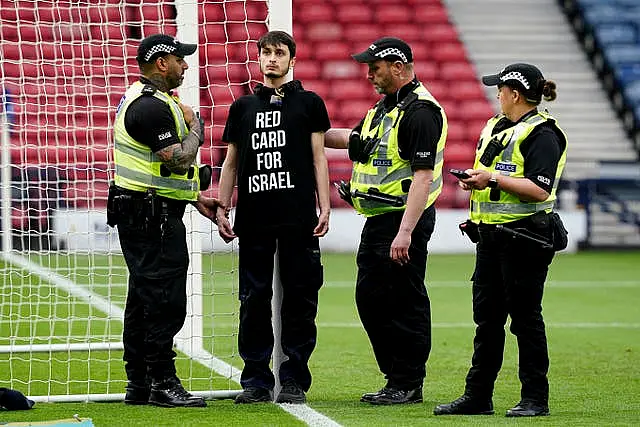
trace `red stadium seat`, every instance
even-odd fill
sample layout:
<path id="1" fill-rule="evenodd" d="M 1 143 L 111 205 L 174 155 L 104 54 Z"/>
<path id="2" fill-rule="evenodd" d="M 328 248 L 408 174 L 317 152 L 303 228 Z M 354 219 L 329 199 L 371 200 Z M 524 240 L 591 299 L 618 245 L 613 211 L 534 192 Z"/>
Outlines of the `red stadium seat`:
<path id="1" fill-rule="evenodd" d="M 466 81 L 475 82 L 479 84 L 476 72 L 471 64 L 465 60 L 466 61 L 446 62 L 441 64 L 440 69 L 440 73 L 443 79 L 449 80 L 457 82 Z"/>
<path id="2" fill-rule="evenodd" d="M 441 80 L 437 80 L 433 79 L 434 80 L 422 80 L 424 85 L 431 94 L 440 102 L 442 102 L 450 98 L 449 93 L 449 86 L 446 81 Z"/>
<path id="3" fill-rule="evenodd" d="M 431 53 L 431 58 L 438 62 L 466 62 L 467 60 L 466 53 L 464 47 L 459 43 L 441 43 L 437 44 L 434 44 Z"/>
<path id="4" fill-rule="evenodd" d="M 367 48 L 371 42 L 379 38 L 380 34 L 379 29 L 370 24 L 356 24 L 352 25 L 346 25 L 343 29 L 343 33 L 346 41 L 348 41 L 352 43 L 355 52 L 359 52 Z"/>
<path id="5" fill-rule="evenodd" d="M 336 80 L 332 82 L 331 86 L 333 94 L 348 103 L 351 100 L 355 100 L 361 98 L 366 98 L 375 93 L 372 84 L 363 79 L 357 79 L 355 80 Z"/>
<path id="6" fill-rule="evenodd" d="M 308 26 L 305 31 L 305 39 L 312 41 L 334 41 L 342 39 L 342 25 L 336 22 L 332 22 L 326 23 L 313 23 Z"/>
<path id="7" fill-rule="evenodd" d="M 328 97 L 332 93 L 331 85 L 328 81 L 322 80 L 310 80 L 303 82 L 305 89 L 317 93 L 320 97 L 324 99 Z"/>
<path id="8" fill-rule="evenodd" d="M 460 143 L 465 141 L 466 135 L 465 124 L 459 121 L 453 121 L 448 123 L 447 146 L 453 143 Z"/>
<path id="9" fill-rule="evenodd" d="M 399 25 L 396 23 L 392 23 L 384 26 L 384 35 L 387 36 L 400 38 L 410 44 L 413 50 L 416 46 L 420 46 L 423 40 L 422 34 L 423 30 L 419 24 L 409 24 Z"/>
<path id="10" fill-rule="evenodd" d="M 322 64 L 322 74 L 324 78 L 333 79 L 360 79 L 364 80 L 366 76 L 366 66 L 362 66 L 352 59 L 340 61 L 327 61 Z"/>
<path id="11" fill-rule="evenodd" d="M 447 161 L 456 162 L 468 162 L 470 166 L 473 161 L 475 154 L 475 145 L 471 143 L 467 143 L 458 141 L 457 143 L 453 141 L 448 141 L 445 147 L 445 157 Z"/>
<path id="12" fill-rule="evenodd" d="M 454 26 L 447 23 L 448 24 L 444 24 L 428 25 L 423 27 L 423 40 L 431 42 L 446 43 L 455 43 L 459 41 L 458 35 Z"/>
<path id="13" fill-rule="evenodd" d="M 458 99 L 463 100 L 485 100 L 486 98 L 484 90 L 477 81 L 459 81 L 451 84 L 454 85 L 454 90 L 451 91 L 452 96 Z"/>
<path id="14" fill-rule="evenodd" d="M 303 23 L 326 22 L 333 22 L 336 16 L 333 9 L 330 4 L 324 3 L 320 3 L 316 2 L 312 5 L 314 6 L 306 7 L 303 9 L 296 9 L 295 15 L 296 19 Z"/>
<path id="15" fill-rule="evenodd" d="M 435 5 L 429 6 L 418 7 L 413 11 L 412 18 L 415 22 L 419 22 L 425 25 L 438 24 L 445 24 L 449 23 L 449 18 L 446 9 L 441 5 Z"/>
<path id="16" fill-rule="evenodd" d="M 351 50 L 347 44 L 340 42 L 319 42 L 314 44 L 314 57 L 323 61 L 330 60 L 342 60 L 350 58 Z"/>
<path id="17" fill-rule="evenodd" d="M 440 78 L 437 64 L 427 59 L 423 59 L 422 61 L 416 61 L 414 64 L 414 71 L 416 75 L 425 85 L 429 85 L 433 80 Z M 414 51 L 414 58 L 416 55 Z"/>
<path id="18" fill-rule="evenodd" d="M 221 22 L 225 20 L 224 8 L 224 4 L 221 2 L 211 3 L 213 2 L 203 2 L 202 7 L 198 7 L 200 22 L 204 22 L 205 26 L 213 22 Z"/>
<path id="19" fill-rule="evenodd" d="M 389 4 L 385 2 L 377 7 L 375 19 L 378 24 L 400 24 L 404 25 L 408 22 L 413 22 L 414 18 L 414 13 L 408 6 L 397 4 Z"/>
<path id="20" fill-rule="evenodd" d="M 246 10 L 243 2 L 230 2 L 228 1 L 223 3 L 224 5 L 224 17 L 225 21 L 235 21 L 242 22 L 247 19 Z"/>
<path id="21" fill-rule="evenodd" d="M 314 80 L 320 77 L 321 70 L 320 65 L 314 62 L 302 61 L 296 63 L 293 71 L 294 73 L 294 78 L 302 80 L 303 83 L 308 79 Z"/>
<path id="22" fill-rule="evenodd" d="M 344 100 L 341 102 L 338 114 L 341 120 L 346 121 L 353 123 L 351 127 L 356 125 L 366 114 L 369 109 L 372 108 L 375 102 L 371 102 L 367 100 L 361 100 L 356 99 L 352 100 Z"/>
<path id="23" fill-rule="evenodd" d="M 473 120 L 488 119 L 494 114 L 493 110 L 487 100 L 469 100 L 461 103 L 461 114 L 468 120 Z"/>
<path id="24" fill-rule="evenodd" d="M 344 4 L 340 3 L 336 5 L 336 18 L 343 26 L 347 27 L 356 24 L 364 24 L 371 25 L 374 17 L 373 8 L 365 7 L 361 4 Z"/>

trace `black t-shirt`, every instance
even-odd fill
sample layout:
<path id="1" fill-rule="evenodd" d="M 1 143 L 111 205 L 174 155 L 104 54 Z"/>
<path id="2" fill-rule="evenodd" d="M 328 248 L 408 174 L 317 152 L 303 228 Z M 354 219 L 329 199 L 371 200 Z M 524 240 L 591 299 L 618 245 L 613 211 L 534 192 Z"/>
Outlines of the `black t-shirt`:
<path id="1" fill-rule="evenodd" d="M 413 170 L 424 169 L 433 169 L 435 165 L 435 158 L 437 151 L 437 144 L 442 133 L 443 123 L 439 108 L 431 102 L 420 100 L 416 100 L 409 105 L 400 121 L 398 129 L 398 146 L 400 157 L 405 160 L 410 161 Z M 415 79 L 393 94 L 385 96 L 379 108 L 383 108 L 386 112 L 390 111 L 419 85 L 419 80 Z M 361 129 L 364 122 L 364 118 L 357 127 Z"/>
<path id="2" fill-rule="evenodd" d="M 534 129 L 520 145 L 520 150 L 524 160 L 524 176 L 549 193 L 551 193 L 559 160 L 566 147 L 566 142 L 554 125 L 548 121 L 535 127 Z M 519 122 L 537 113 L 537 109 L 529 113 L 525 114 L 518 122 L 512 122 L 505 118 L 498 123 L 494 127 L 492 134 L 498 133 L 515 125 Z"/>
<path id="3" fill-rule="evenodd" d="M 181 142 L 178 137 L 175 121 L 168 105 L 163 101 L 151 95 L 142 95 L 132 102 L 127 109 L 124 122 L 127 132 L 137 141 L 150 147 L 153 153 L 167 147 Z M 148 79 L 141 77 L 140 81 L 144 84 L 152 84 Z"/>
<path id="4" fill-rule="evenodd" d="M 258 85 L 254 94 L 244 96 L 235 101 L 230 108 L 222 140 L 229 143 L 237 144 L 238 156 L 237 182 L 238 196 L 234 230 L 238 235 L 283 228 L 296 229 L 311 233 L 317 223 L 316 204 L 316 187 L 311 138 L 313 132 L 326 132 L 331 126 L 324 102 L 316 93 L 304 90 L 300 82 L 296 80 L 281 86 L 284 96 L 279 96 L 274 89 Z"/>

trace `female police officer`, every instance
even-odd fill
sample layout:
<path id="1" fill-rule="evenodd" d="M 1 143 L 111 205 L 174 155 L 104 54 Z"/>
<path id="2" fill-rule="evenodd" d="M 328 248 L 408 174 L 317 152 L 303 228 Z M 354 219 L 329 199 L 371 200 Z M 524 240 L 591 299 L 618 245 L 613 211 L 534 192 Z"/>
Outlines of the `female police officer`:
<path id="1" fill-rule="evenodd" d="M 483 77 L 483 84 L 497 87 L 502 113 L 490 119 L 481 134 L 473 169 L 465 171 L 470 177 L 459 182 L 462 189 L 471 190 L 470 228 L 477 224 L 478 237 L 476 266 L 473 278 L 473 315 L 477 325 L 472 364 L 467 376 L 464 394 L 453 402 L 437 406 L 434 411 L 435 415 L 476 414 L 493 414 L 492 395 L 495 381 L 502 364 L 505 339 L 504 327 L 508 314 L 511 318 L 510 330 L 517 338 L 519 350 L 519 377 L 522 384 L 520 402 L 505 414 L 510 417 L 548 415 L 548 351 L 541 305 L 546 275 L 554 254 L 552 246 L 552 227 L 559 218 L 552 212 L 559 180 L 565 165 L 567 139 L 552 116 L 536 109 L 543 97 L 548 101 L 556 99 L 555 82 L 545 80 L 540 70 L 533 65 L 519 63 L 510 65 L 497 74 Z"/>

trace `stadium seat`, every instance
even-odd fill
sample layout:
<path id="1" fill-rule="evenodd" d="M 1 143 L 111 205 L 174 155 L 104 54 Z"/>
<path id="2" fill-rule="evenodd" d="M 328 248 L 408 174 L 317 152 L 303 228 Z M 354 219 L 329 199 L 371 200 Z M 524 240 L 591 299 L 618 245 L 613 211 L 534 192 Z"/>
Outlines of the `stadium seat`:
<path id="1" fill-rule="evenodd" d="M 331 83 L 332 98 L 338 97 L 346 102 L 362 98 L 368 98 L 369 96 L 374 94 L 374 90 L 370 82 L 369 82 L 364 79 L 358 79 L 354 80 L 336 80 Z"/>
<path id="2" fill-rule="evenodd" d="M 445 147 L 445 157 L 448 161 L 455 162 L 462 162 L 467 163 L 470 165 L 472 164 L 475 156 L 475 147 L 474 145 L 462 142 L 455 142 L 452 138 L 452 141 L 448 141 Z"/>
<path id="3" fill-rule="evenodd" d="M 606 60 L 611 67 L 615 69 L 617 67 L 623 64 L 635 64 L 640 62 L 640 45 L 634 44 L 620 44 L 616 45 L 612 45 L 603 51 Z"/>
<path id="4" fill-rule="evenodd" d="M 357 24 L 363 24 L 370 25 L 374 20 L 374 16 L 372 8 L 364 7 L 360 4 L 346 4 L 339 3 L 335 4 L 337 12 L 335 17 L 343 26 L 349 26 Z"/>
<path id="5" fill-rule="evenodd" d="M 414 71 L 417 76 L 425 85 L 429 85 L 432 81 L 439 78 L 439 72 L 438 65 L 432 61 L 429 61 L 427 57 L 420 60 L 416 58 L 414 65 Z M 414 57 L 417 56 L 414 50 Z"/>
<path id="6" fill-rule="evenodd" d="M 594 31 L 595 38 L 599 45 L 605 48 L 613 44 L 635 44 L 638 39 L 637 29 L 634 25 L 627 23 L 619 23 L 617 24 L 600 24 L 595 26 Z"/>
<path id="7" fill-rule="evenodd" d="M 324 78 L 335 79 L 365 79 L 366 75 L 366 66 L 362 66 L 352 59 L 350 58 L 341 61 L 337 60 L 331 61 L 327 61 L 322 64 L 322 75 Z M 295 70 L 297 73 L 299 66 L 297 63 Z M 314 68 L 318 65 L 314 63 Z"/>
<path id="8" fill-rule="evenodd" d="M 389 4 L 386 2 L 378 6 L 375 12 L 375 16 L 377 24 L 402 24 L 403 26 L 408 22 L 413 22 L 414 12 L 408 6 L 397 4 Z"/>
<path id="9" fill-rule="evenodd" d="M 319 42 L 314 44 L 314 49 L 315 57 L 319 59 L 326 60 L 342 60 L 350 58 L 351 52 L 350 46 L 342 42 Z"/>
<path id="10" fill-rule="evenodd" d="M 225 20 L 224 7 L 224 3 L 220 2 L 204 2 L 202 7 L 198 7 L 200 22 L 204 22 L 205 26 L 210 24 L 208 23 L 218 22 L 222 22 Z"/>
<path id="11" fill-rule="evenodd" d="M 320 65 L 314 62 L 301 61 L 295 64 L 294 71 L 294 78 L 301 80 L 303 83 L 308 79 L 314 80 L 320 77 L 321 71 Z"/>
<path id="12" fill-rule="evenodd" d="M 406 23 L 400 26 L 397 22 L 394 22 L 384 25 L 383 35 L 387 36 L 399 38 L 410 44 L 414 51 L 423 41 L 422 34 L 423 30 L 421 24 L 414 24 L 414 25 Z"/>
<path id="13" fill-rule="evenodd" d="M 445 8 L 440 4 L 435 5 L 427 5 L 422 7 L 418 7 L 414 10 L 412 14 L 412 18 L 415 22 L 419 22 L 425 25 L 438 24 L 446 24 L 449 22 L 449 18 Z"/>
<path id="14" fill-rule="evenodd" d="M 462 101 L 460 105 L 460 113 L 465 120 L 471 120 L 488 119 L 494 114 L 492 109 L 487 100 L 469 100 L 465 101 Z"/>
<path id="15" fill-rule="evenodd" d="M 295 14 L 296 19 L 305 24 L 321 22 L 332 22 L 335 18 L 335 14 L 333 9 L 330 4 L 324 3 L 316 3 L 311 7 L 306 7 L 303 9 L 297 9 L 297 12 Z"/>
<path id="16" fill-rule="evenodd" d="M 433 25 L 422 26 L 423 30 L 422 34 L 423 40 L 428 42 L 445 43 L 455 43 L 459 41 L 457 32 L 453 26 L 449 24 L 437 24 Z"/>
<path id="17" fill-rule="evenodd" d="M 485 100 L 486 98 L 484 90 L 477 81 L 457 81 L 453 80 L 451 84 L 452 88 L 450 92 L 451 96 L 458 99 L 463 100 Z"/>
<path id="18" fill-rule="evenodd" d="M 464 60 L 462 61 L 446 62 L 441 64 L 440 69 L 440 78 L 457 83 L 463 81 L 476 81 L 479 85 L 477 74 L 470 62 Z"/>
<path id="19" fill-rule="evenodd" d="M 354 52 L 363 50 L 367 48 L 371 42 L 381 36 L 379 31 L 376 27 L 369 24 L 355 24 L 351 25 L 345 25 L 343 32 L 345 40 L 351 42 L 354 48 Z"/>
<path id="20" fill-rule="evenodd" d="M 435 46 L 432 50 L 430 56 L 432 60 L 439 62 L 467 62 L 466 52 L 462 44 L 458 43 L 440 43 Z"/>
<path id="21" fill-rule="evenodd" d="M 635 64 L 622 64 L 616 68 L 615 73 L 617 80 L 622 87 L 630 83 L 640 80 L 640 62 Z"/>
<path id="22" fill-rule="evenodd" d="M 638 81 L 632 82 L 626 85 L 623 89 L 623 93 L 626 100 L 634 107 L 640 105 L 640 80 Z"/>
<path id="23" fill-rule="evenodd" d="M 308 25 L 305 32 L 305 39 L 311 41 L 337 41 L 342 39 L 342 25 L 336 22 L 331 23 L 313 23 Z"/>

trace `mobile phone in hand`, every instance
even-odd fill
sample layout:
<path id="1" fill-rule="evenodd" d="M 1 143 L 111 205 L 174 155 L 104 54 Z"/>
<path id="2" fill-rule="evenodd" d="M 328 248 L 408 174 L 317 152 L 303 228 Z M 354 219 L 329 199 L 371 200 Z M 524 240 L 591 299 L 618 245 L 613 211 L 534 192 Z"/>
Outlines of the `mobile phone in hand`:
<path id="1" fill-rule="evenodd" d="M 450 173 L 459 179 L 466 179 L 471 177 L 471 176 L 462 170 L 456 169 L 449 169 L 449 173 Z"/>

